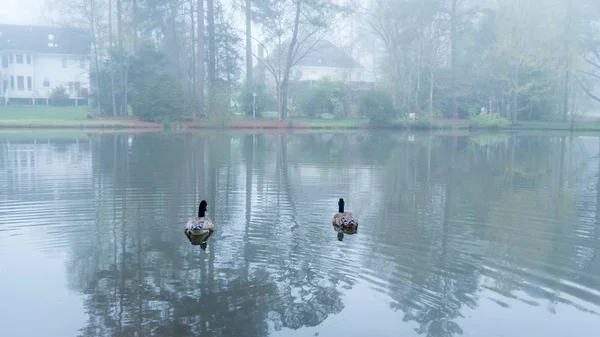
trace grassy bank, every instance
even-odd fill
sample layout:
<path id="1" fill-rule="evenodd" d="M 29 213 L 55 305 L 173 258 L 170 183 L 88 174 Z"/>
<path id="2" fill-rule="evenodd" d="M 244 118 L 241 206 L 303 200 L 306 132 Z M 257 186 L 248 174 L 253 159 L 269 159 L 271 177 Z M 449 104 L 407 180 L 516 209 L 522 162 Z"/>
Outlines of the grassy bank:
<path id="1" fill-rule="evenodd" d="M 131 118 L 94 118 L 91 110 L 88 106 L 68 107 L 34 106 L 0 106 L 0 128 L 54 128 L 61 129 L 94 128 L 107 128 L 111 129 L 128 128 L 140 128 L 157 127 L 152 123 L 143 123 Z"/>
<path id="2" fill-rule="evenodd" d="M 358 129 L 402 129 L 466 130 L 510 130 L 567 131 L 593 131 L 600 132 L 600 121 L 579 121 L 563 123 L 559 122 L 519 122 L 514 124 L 506 123 L 483 123 L 475 121 L 457 119 L 453 120 L 418 120 L 414 121 L 402 120 L 385 124 L 374 125 L 363 119 L 354 119 L 332 120 L 300 118 L 279 122 L 274 116 L 258 119 L 248 119 L 241 115 L 234 115 L 226 118 L 200 119 L 174 122 L 158 123 L 142 122 L 130 116 L 126 117 L 93 116 L 90 108 L 86 106 L 74 107 L 20 106 L 0 106 L 0 128 L 5 129 L 110 129 L 114 130 L 137 129 L 137 131 L 167 128 L 182 129 L 234 129 L 238 130 L 263 129 L 296 129 L 300 130 L 315 129 L 325 130 Z"/>

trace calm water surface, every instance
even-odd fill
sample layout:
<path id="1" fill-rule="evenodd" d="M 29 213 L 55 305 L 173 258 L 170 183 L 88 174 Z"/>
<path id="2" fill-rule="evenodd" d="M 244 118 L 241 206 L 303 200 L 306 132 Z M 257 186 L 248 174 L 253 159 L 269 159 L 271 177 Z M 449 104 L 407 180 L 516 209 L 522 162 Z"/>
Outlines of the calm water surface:
<path id="1" fill-rule="evenodd" d="M 77 139 L 51 138 L 43 134 L 0 135 L 0 336 L 332 336 L 455 336 L 600 337 L 600 238 L 599 137 L 479 134 L 468 136 L 393 133 L 313 134 L 228 134 L 216 132 L 199 134 L 96 135 Z M 183 233 L 186 220 L 196 213 L 200 199 L 208 200 L 208 212 L 218 228 L 204 249 L 190 243 Z M 346 208 L 360 216 L 359 233 L 339 238 L 330 223 L 339 197 L 346 198 Z"/>

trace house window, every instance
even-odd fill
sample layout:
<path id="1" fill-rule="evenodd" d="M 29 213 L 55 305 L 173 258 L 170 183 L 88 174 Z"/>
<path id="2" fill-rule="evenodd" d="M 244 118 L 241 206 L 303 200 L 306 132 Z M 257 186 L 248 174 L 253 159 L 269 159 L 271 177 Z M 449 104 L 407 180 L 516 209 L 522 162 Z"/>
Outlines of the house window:
<path id="1" fill-rule="evenodd" d="M 29 76 L 27 78 L 27 87 L 28 91 L 32 91 L 32 78 L 33 77 Z"/>
<path id="2" fill-rule="evenodd" d="M 27 64 L 31 64 L 31 55 L 26 55 L 26 62 Z"/>
<path id="3" fill-rule="evenodd" d="M 2 55 L 2 68 L 8 68 L 8 55 Z"/>
<path id="4" fill-rule="evenodd" d="M 22 76 L 17 76 L 17 90 L 20 91 L 24 91 L 25 86 L 24 83 L 24 77 Z"/>
<path id="5" fill-rule="evenodd" d="M 14 90 L 15 89 L 14 76 L 10 76 L 10 80 L 11 86 L 10 84 L 11 90 Z"/>
<path id="6" fill-rule="evenodd" d="M 47 88 L 50 87 L 50 83 L 49 79 L 45 78 L 43 82 L 43 87 Z"/>
<path id="7" fill-rule="evenodd" d="M 15 55 L 16 61 L 16 63 L 19 64 L 23 64 L 23 55 L 21 54 L 17 54 Z"/>
<path id="8" fill-rule="evenodd" d="M 12 64 L 13 64 L 13 55 L 11 54 L 8 55 L 9 59 L 9 63 Z"/>
<path id="9" fill-rule="evenodd" d="M 8 89 L 8 80 L 6 79 L 3 80 L 3 85 L 2 89 L 3 91 Z"/>
<path id="10" fill-rule="evenodd" d="M 357 73 L 357 81 L 362 81 L 362 72 L 360 71 L 358 72 Z"/>
<path id="11" fill-rule="evenodd" d="M 62 59 L 62 68 L 67 68 L 67 59 L 68 58 L 64 57 Z"/>

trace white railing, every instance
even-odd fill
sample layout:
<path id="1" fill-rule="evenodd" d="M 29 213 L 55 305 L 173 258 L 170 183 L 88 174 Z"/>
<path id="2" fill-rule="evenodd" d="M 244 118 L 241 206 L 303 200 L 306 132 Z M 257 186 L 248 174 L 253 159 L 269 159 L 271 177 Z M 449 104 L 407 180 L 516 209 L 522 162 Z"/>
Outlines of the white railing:
<path id="1" fill-rule="evenodd" d="M 46 87 L 38 88 L 33 88 L 32 90 L 26 89 L 20 90 L 16 89 L 12 89 L 9 87 L 5 89 L 3 94 L 5 102 L 12 98 L 22 99 L 26 98 L 35 99 L 49 99 L 52 92 L 53 88 Z M 66 86 L 66 92 L 69 96 L 69 99 L 75 99 L 80 100 L 87 99 L 87 97 L 76 95 L 76 89 L 69 90 Z M 82 91 L 87 88 L 83 87 L 78 91 Z"/>

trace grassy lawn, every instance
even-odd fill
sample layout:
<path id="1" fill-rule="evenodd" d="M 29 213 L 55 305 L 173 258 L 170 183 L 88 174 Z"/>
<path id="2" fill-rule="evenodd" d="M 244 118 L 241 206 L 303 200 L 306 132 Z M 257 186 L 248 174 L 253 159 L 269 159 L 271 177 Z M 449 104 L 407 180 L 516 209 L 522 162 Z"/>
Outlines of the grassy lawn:
<path id="1" fill-rule="evenodd" d="M 101 128 L 124 129 L 138 126 L 135 121 L 107 118 L 101 119 L 91 119 L 92 110 L 89 106 L 69 107 L 0 105 L 0 128 L 63 128 L 67 129 L 94 128 Z M 544 132 L 553 131 L 577 131 L 600 132 L 600 121 L 592 120 L 580 120 L 573 123 L 553 122 L 519 122 L 515 124 L 491 129 L 502 130 L 528 130 Z M 400 120 L 396 122 L 384 125 L 392 128 L 405 129 L 471 129 L 487 130 L 487 127 L 473 125 L 467 120 L 420 120 L 414 121 Z M 192 127 L 227 128 L 228 123 L 241 121 L 272 122 L 277 121 L 277 112 L 264 112 L 260 118 L 253 119 L 241 113 L 182 123 Z M 353 129 L 359 127 L 368 127 L 368 122 L 364 119 L 341 119 L 290 118 L 290 121 L 304 124 L 305 128 L 326 129 Z"/>
<path id="2" fill-rule="evenodd" d="M 71 128 L 73 127 L 94 126 L 99 127 L 103 126 L 112 127 L 122 127 L 132 125 L 132 124 L 126 121 L 98 120 L 48 120 L 42 119 L 14 120 L 4 120 L 0 119 L 0 126 L 5 127 L 67 127 Z"/>
<path id="3" fill-rule="evenodd" d="M 91 115 L 91 110 L 88 106 L 70 107 L 33 106 L 12 106 L 0 106 L 0 120 L 16 120 L 20 121 L 43 120 L 50 120 L 54 121 L 61 120 L 67 120 L 72 121 L 86 119 L 89 113 Z"/>
<path id="4" fill-rule="evenodd" d="M 36 106 L 26 106 L 10 105 L 8 106 L 0 106 L 0 126 L 3 127 L 64 127 L 73 128 L 86 126 L 97 127 L 103 126 L 118 127 L 126 126 L 132 124 L 126 121 L 114 120 L 95 120 L 89 119 L 92 111 L 88 106 L 68 107 Z"/>
<path id="5" fill-rule="evenodd" d="M 306 123 L 313 127 L 330 128 L 356 127 L 365 124 L 367 120 L 347 119 L 342 120 L 334 119 L 313 119 L 301 118 L 299 119 L 292 119 L 293 123 L 294 122 Z"/>

